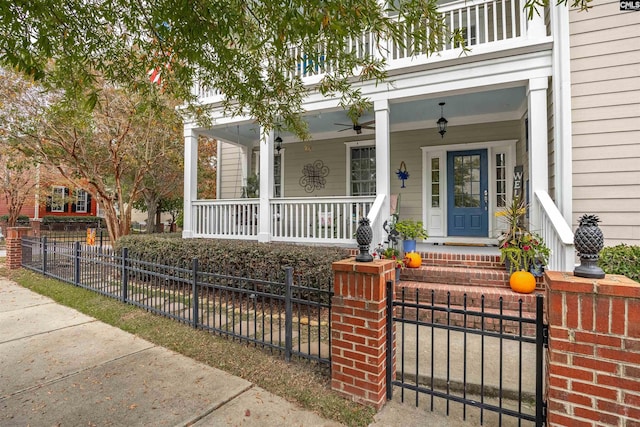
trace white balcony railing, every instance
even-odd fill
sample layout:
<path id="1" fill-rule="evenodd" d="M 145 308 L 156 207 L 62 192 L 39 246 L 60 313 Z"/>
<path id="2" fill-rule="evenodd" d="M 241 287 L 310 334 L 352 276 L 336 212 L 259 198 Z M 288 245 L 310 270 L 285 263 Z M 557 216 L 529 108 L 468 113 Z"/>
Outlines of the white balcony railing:
<path id="1" fill-rule="evenodd" d="M 554 271 L 570 272 L 574 270 L 576 261 L 573 240 L 573 233 L 562 215 L 546 191 L 536 191 L 535 196 L 537 201 L 538 215 L 541 225 L 540 230 L 540 234 L 551 251 L 547 269 Z"/>
<path id="2" fill-rule="evenodd" d="M 495 45 L 495 50 L 505 47 L 504 43 L 526 37 L 529 24 L 524 11 L 525 0 L 458 0 L 441 5 L 438 10 L 444 17 L 446 25 L 450 30 L 460 29 L 465 37 L 466 44 L 471 50 L 469 54 L 473 54 L 475 48 L 485 46 L 488 48 L 476 49 L 484 52 L 491 51 L 491 46 Z M 403 22 L 399 20 L 400 31 L 405 34 L 403 45 L 385 41 L 377 42 L 371 33 L 364 33 L 360 36 L 349 40 L 347 48 L 355 53 L 360 58 L 374 56 L 384 58 L 389 69 L 396 69 L 428 63 L 432 59 L 427 54 L 425 46 L 418 45 L 411 36 L 414 28 L 407 28 Z M 326 74 L 334 71 L 334 61 L 321 53 L 327 50 L 320 43 L 317 48 L 318 55 L 309 55 L 299 47 L 291 47 L 288 54 L 297 59 L 294 69 L 288 71 L 288 75 L 300 77 L 306 84 L 315 84 Z M 218 90 L 206 88 L 197 83 L 192 92 L 203 102 L 215 102 L 222 99 L 223 94 Z M 461 47 L 448 40 L 440 40 L 437 57 L 457 58 L 461 52 Z M 428 32 L 427 24 L 417 24 Z"/>
<path id="3" fill-rule="evenodd" d="M 374 201 L 373 197 L 317 197 L 312 198 L 292 198 L 272 199 L 270 203 L 271 233 L 272 240 L 277 241 L 335 243 L 353 244 L 359 219 L 366 216 L 369 212 Z"/>
<path id="4" fill-rule="evenodd" d="M 193 227 L 194 237 L 225 238 L 248 239 L 257 239 L 258 234 L 259 214 L 259 199 L 228 199 L 226 200 L 201 200 L 192 202 Z"/>

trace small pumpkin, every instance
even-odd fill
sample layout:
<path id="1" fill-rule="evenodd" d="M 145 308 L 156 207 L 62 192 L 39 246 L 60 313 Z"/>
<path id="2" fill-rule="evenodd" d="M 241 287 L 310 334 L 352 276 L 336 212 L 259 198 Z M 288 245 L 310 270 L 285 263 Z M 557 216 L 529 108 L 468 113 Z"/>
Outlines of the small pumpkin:
<path id="1" fill-rule="evenodd" d="M 511 274 L 509 281 L 510 286 L 513 291 L 526 294 L 531 293 L 535 290 L 536 285 L 536 281 L 534 276 L 530 272 L 522 270 L 523 271 L 516 271 Z"/>
<path id="2" fill-rule="evenodd" d="M 410 268 L 418 268 L 420 267 L 422 263 L 422 259 L 419 253 L 415 252 L 412 252 L 405 254 L 405 265 Z"/>

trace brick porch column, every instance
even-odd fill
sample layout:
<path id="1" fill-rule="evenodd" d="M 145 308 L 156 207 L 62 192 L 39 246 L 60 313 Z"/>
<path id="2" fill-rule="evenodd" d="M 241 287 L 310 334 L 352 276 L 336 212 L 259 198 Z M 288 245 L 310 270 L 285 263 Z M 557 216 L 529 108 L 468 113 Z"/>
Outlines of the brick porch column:
<path id="1" fill-rule="evenodd" d="M 331 364 L 332 389 L 355 401 L 380 409 L 386 401 L 386 345 L 387 341 L 386 320 L 386 281 L 395 279 L 395 260 L 375 260 L 369 263 L 359 263 L 352 258 L 333 263 L 334 279 L 334 296 L 332 300 L 331 329 L 332 333 Z"/>
<path id="2" fill-rule="evenodd" d="M 7 252 L 6 265 L 8 269 L 17 269 L 21 268 L 22 254 L 21 242 L 22 236 L 27 236 L 31 235 L 31 227 L 11 227 L 7 229 L 6 244 L 6 254 Z"/>
<path id="3" fill-rule="evenodd" d="M 548 318 L 550 330 L 547 385 L 548 395 L 548 426 L 602 426 L 640 427 L 640 284 L 623 276 L 609 275 L 599 280 L 574 277 L 571 273 L 547 272 L 546 278 L 548 286 Z"/>

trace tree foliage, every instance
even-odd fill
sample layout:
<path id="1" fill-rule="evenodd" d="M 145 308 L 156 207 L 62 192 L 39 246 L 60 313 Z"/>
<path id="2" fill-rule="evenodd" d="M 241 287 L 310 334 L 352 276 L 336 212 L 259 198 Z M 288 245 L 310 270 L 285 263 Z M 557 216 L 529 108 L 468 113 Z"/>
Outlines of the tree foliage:
<path id="1" fill-rule="evenodd" d="M 198 146 L 198 199 L 215 199 L 217 192 L 217 172 L 218 168 L 217 159 L 217 155 L 218 141 L 214 139 L 200 136 Z"/>
<path id="2" fill-rule="evenodd" d="M 94 105 L 99 95 L 99 75 L 118 85 L 139 91 L 152 90 L 150 85 L 140 85 L 140 78 L 151 69 L 161 70 L 163 87 L 179 99 L 194 100 L 190 90 L 196 81 L 206 87 L 216 87 L 228 96 L 225 106 L 231 114 L 249 113 L 261 124 L 270 127 L 279 116 L 285 126 L 304 135 L 304 124 L 299 118 L 302 98 L 309 93 L 300 78 L 291 74 L 300 63 L 311 64 L 330 63 L 331 71 L 317 86 L 322 94 L 342 94 L 343 106 L 349 106 L 353 119 L 369 106 L 349 80 L 356 68 L 362 80 L 385 78 L 384 63 L 376 53 L 386 48 L 387 38 L 404 45 L 410 32 L 415 52 L 430 53 L 438 50 L 443 37 L 447 37 L 443 17 L 436 13 L 436 0 L 409 0 L 383 5 L 376 0 L 324 0 L 313 4 L 305 0 L 271 1 L 236 0 L 181 2 L 162 0 L 151 2 L 124 0 L 99 1 L 69 0 L 63 2 L 33 1 L 2 2 L 0 6 L 0 59 L 51 86 L 64 88 L 67 96 L 86 94 L 87 105 Z M 375 45 L 369 53 L 359 54 L 349 46 L 366 32 Z"/>
<path id="3" fill-rule="evenodd" d="M 153 90 L 150 84 L 140 84 L 140 77 L 154 69 L 161 72 L 163 88 L 177 99 L 194 101 L 191 89 L 197 81 L 203 87 L 216 88 L 228 96 L 225 105 L 228 114 L 249 114 L 269 129 L 277 122 L 303 136 L 307 136 L 304 123 L 300 118 L 302 100 L 310 91 L 293 72 L 302 64 L 310 68 L 327 65 L 328 71 L 316 86 L 321 94 L 338 94 L 354 122 L 370 105 L 354 84 L 353 73 L 361 80 L 380 80 L 387 77 L 382 53 L 391 41 L 396 45 L 408 47 L 415 54 L 431 54 L 438 51 L 444 39 L 454 37 L 459 45 L 464 44 L 461 32 L 452 33 L 447 30 L 444 16 L 438 13 L 436 0 L 408 0 L 381 2 L 377 0 L 321 0 L 314 2 L 303 0 L 209 0 L 191 1 L 157 0 L 151 2 L 136 0 L 70 0 L 54 2 L 46 0 L 0 2 L 0 60 L 54 87 L 64 87 L 67 97 L 79 93 L 86 94 L 86 102 L 91 106 L 98 100 L 99 76 L 115 84 L 137 91 Z M 549 5 L 548 0 L 527 0 L 525 8 L 529 17 Z M 365 34 L 373 45 L 368 52 L 363 53 L 351 46 Z M 573 7 L 587 8 L 590 0 L 570 0 Z M 202 112 L 202 107 L 192 103 L 191 113 Z"/>
<path id="4" fill-rule="evenodd" d="M 129 233 L 132 206 L 145 187 L 145 180 L 158 171 L 167 171 L 172 161 L 179 159 L 182 148 L 181 123 L 172 103 L 165 98 L 152 92 L 145 94 L 133 93 L 101 81 L 95 105 L 89 106 L 77 97 L 52 96 L 44 106 L 40 99 L 21 96 L 15 98 L 13 108 L 32 113 L 25 115 L 26 119 L 14 121 L 11 126 L 4 129 L 2 141 L 47 168 L 56 171 L 73 187 L 83 188 L 95 198 L 105 212 L 107 227 L 112 240 Z M 24 86 L 18 85 L 16 91 L 20 91 Z M 160 184 L 170 187 L 168 181 Z"/>

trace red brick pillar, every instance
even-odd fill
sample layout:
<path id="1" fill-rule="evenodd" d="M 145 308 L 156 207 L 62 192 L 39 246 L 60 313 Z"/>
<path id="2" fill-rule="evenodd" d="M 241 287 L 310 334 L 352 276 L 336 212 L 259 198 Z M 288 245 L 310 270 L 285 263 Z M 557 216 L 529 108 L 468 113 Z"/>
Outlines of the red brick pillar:
<path id="1" fill-rule="evenodd" d="M 331 328 L 332 334 L 331 362 L 332 389 L 355 401 L 380 409 L 386 401 L 386 355 L 387 333 L 386 282 L 395 280 L 395 260 L 377 260 L 367 263 L 359 263 L 352 258 L 333 263 L 334 279 L 334 296 L 332 300 Z"/>
<path id="2" fill-rule="evenodd" d="M 16 269 L 21 268 L 22 254 L 21 242 L 22 236 L 27 236 L 31 235 L 31 227 L 11 227 L 7 229 L 6 244 L 6 254 L 7 252 L 6 265 L 8 269 Z"/>
<path id="3" fill-rule="evenodd" d="M 550 332 L 548 366 L 548 426 L 603 426 L 640 427 L 640 284 L 623 276 L 609 275 L 600 280 L 579 278 L 569 274 L 557 272 L 548 272 L 546 277 L 548 286 L 548 317 Z"/>

